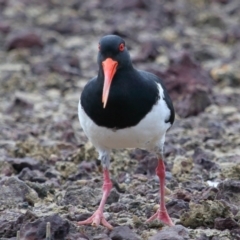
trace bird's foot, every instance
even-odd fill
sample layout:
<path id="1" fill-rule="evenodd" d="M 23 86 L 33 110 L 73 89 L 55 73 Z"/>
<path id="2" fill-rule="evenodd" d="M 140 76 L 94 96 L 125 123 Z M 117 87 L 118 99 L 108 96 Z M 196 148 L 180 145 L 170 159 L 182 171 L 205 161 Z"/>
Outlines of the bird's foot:
<path id="1" fill-rule="evenodd" d="M 164 223 L 165 224 L 170 226 L 174 226 L 174 225 L 171 219 L 168 214 L 167 210 L 162 211 L 159 209 L 160 210 L 156 210 L 158 211 L 146 221 L 149 222 L 153 220 L 157 219 Z"/>
<path id="2" fill-rule="evenodd" d="M 78 224 L 79 225 L 86 225 L 90 224 L 95 227 L 99 226 L 101 224 L 111 230 L 113 229 L 112 225 L 107 222 L 103 215 L 103 212 L 99 210 L 96 210 L 96 211 L 92 216 L 87 219 L 83 221 L 79 221 Z"/>

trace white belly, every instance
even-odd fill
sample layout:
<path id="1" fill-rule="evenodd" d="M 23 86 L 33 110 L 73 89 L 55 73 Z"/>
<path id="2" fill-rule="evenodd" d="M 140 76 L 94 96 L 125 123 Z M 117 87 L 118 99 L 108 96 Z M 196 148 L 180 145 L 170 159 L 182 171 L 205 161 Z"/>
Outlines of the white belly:
<path id="1" fill-rule="evenodd" d="M 123 129 L 115 130 L 109 129 L 105 127 L 101 127 L 97 125 L 90 119 L 82 108 L 79 102 L 78 112 L 80 123 L 85 133 L 94 146 L 99 149 L 110 149 L 133 148 L 140 148 L 151 149 L 159 145 L 161 141 L 164 141 L 164 137 L 167 130 L 171 125 L 170 123 L 166 123 L 165 120 L 169 118 L 170 114 L 170 111 L 163 99 L 163 95 L 161 93 L 161 97 L 157 103 L 153 107 L 151 111 L 135 126 Z M 163 93 L 162 89 L 159 90 Z"/>

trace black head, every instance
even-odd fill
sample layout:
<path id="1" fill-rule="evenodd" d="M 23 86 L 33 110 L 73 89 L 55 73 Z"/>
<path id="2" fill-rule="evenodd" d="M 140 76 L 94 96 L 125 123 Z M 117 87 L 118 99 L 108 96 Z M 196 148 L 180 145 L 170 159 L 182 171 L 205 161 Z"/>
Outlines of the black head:
<path id="1" fill-rule="evenodd" d="M 102 96 L 103 108 L 105 108 L 107 103 L 109 93 L 111 84 L 117 71 L 122 71 L 122 69 L 132 68 L 132 65 L 131 60 L 123 39 L 120 37 L 116 35 L 107 35 L 102 38 L 99 43 L 99 47 L 98 62 L 100 70 L 99 71 L 99 78 L 101 81 L 104 77 L 104 83 Z"/>
<path id="2" fill-rule="evenodd" d="M 118 62 L 117 70 L 123 67 L 132 66 L 130 56 L 127 49 L 125 45 L 125 41 L 120 37 L 116 35 L 107 35 L 103 37 L 102 37 L 99 43 L 99 47 L 98 62 L 101 67 L 103 61 L 108 58 L 110 58 L 113 60 Z"/>

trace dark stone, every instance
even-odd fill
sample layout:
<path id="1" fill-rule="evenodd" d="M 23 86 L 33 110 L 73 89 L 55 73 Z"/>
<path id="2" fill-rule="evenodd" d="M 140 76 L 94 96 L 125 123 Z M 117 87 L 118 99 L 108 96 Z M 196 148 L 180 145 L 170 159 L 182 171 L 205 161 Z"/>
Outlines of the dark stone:
<path id="1" fill-rule="evenodd" d="M 95 189 L 85 186 L 81 188 L 78 186 L 71 186 L 67 188 L 67 189 L 63 199 L 63 204 L 68 205 L 80 205 L 83 207 L 85 207 L 89 205 L 94 206 L 98 205 L 100 203 L 102 192 L 100 189 L 94 188 Z"/>
<path id="2" fill-rule="evenodd" d="M 186 51 L 182 51 L 184 52 L 179 52 L 172 57 L 170 67 L 164 72 L 157 71 L 153 71 L 157 75 L 164 80 L 167 89 L 172 99 L 176 102 L 175 107 L 177 113 L 182 117 L 187 117 L 196 115 L 203 111 L 208 106 L 212 103 L 210 99 L 213 82 L 209 75 L 206 71 L 202 69 L 200 65 L 194 61 L 190 53 Z"/>
<path id="3" fill-rule="evenodd" d="M 107 202 L 105 203 L 110 204 L 117 202 L 118 202 L 118 201 L 120 197 L 119 193 L 114 189 L 112 189 L 107 199 Z"/>
<path id="4" fill-rule="evenodd" d="M 188 210 L 189 210 L 189 203 L 184 201 L 180 199 L 174 199 L 172 200 L 166 204 L 166 207 L 170 216 L 171 217 L 176 218 L 180 218 L 180 215 L 184 212 Z"/>
<path id="5" fill-rule="evenodd" d="M 184 227 L 180 225 L 176 225 L 172 227 L 169 227 L 158 232 L 157 234 L 150 238 L 150 240 L 160 240 L 158 239 L 165 240 L 185 240 L 190 239 L 189 234 L 187 228 Z"/>
<path id="6" fill-rule="evenodd" d="M 158 48 L 158 44 L 156 42 L 152 41 L 147 41 L 141 44 L 141 48 L 139 54 L 133 59 L 133 62 L 143 62 L 147 60 L 153 60 L 157 57 L 159 53 L 157 49 Z"/>
<path id="7" fill-rule="evenodd" d="M 36 217 L 32 212 L 28 211 L 24 214 L 17 210 L 4 210 L 6 211 L 1 211 L 0 220 L 0 237 L 5 237 L 7 238 L 16 236 L 16 233 L 20 228 L 23 223 L 27 221 L 32 221 L 36 219 Z"/>
<path id="8" fill-rule="evenodd" d="M 43 174 L 43 173 L 37 170 L 30 170 L 27 166 L 25 169 L 24 167 L 20 173 L 19 172 L 18 178 L 24 181 L 29 180 L 27 181 L 36 182 L 42 183 L 46 181 L 46 179 Z"/>
<path id="9" fill-rule="evenodd" d="M 66 220 L 61 218 L 58 214 L 55 214 L 44 218 L 38 219 L 33 222 L 30 222 L 23 225 L 20 230 L 20 236 L 24 239 L 31 239 L 40 240 L 45 239 L 46 235 L 46 228 L 47 222 L 50 222 L 51 226 L 51 240 L 61 240 L 65 239 L 65 238 L 69 232 L 70 228 L 70 223 Z"/>
<path id="10" fill-rule="evenodd" d="M 118 202 L 116 203 L 112 203 L 110 207 L 109 206 L 109 211 L 112 212 L 117 213 L 122 211 L 127 210 L 126 204 L 125 206 L 123 203 Z"/>
<path id="11" fill-rule="evenodd" d="M 66 237 L 67 240 L 90 240 L 90 238 L 83 233 L 79 232 L 77 233 L 69 233 Z"/>
<path id="12" fill-rule="evenodd" d="M 43 46 L 43 42 L 40 35 L 34 30 L 29 30 L 23 29 L 25 30 L 17 30 L 10 33 L 6 40 L 5 46 L 6 50 L 10 51 L 10 50 L 18 48 L 29 48 L 38 47 L 42 48 Z"/>
<path id="13" fill-rule="evenodd" d="M 231 204 L 239 205 L 240 203 L 240 181 L 236 180 L 234 180 L 228 179 L 230 180 L 226 180 L 218 184 L 218 187 L 219 191 L 216 198 L 219 199 L 223 199 L 230 203 Z"/>
<path id="14" fill-rule="evenodd" d="M 67 52 L 65 52 L 65 53 L 52 56 L 50 60 L 34 63 L 31 66 L 32 71 L 36 74 L 45 74 L 50 72 L 54 72 L 65 75 L 69 76 L 79 76 L 80 74 L 80 62 L 78 57 L 71 54 Z M 70 88 L 75 87 L 74 82 L 71 81 L 71 79 L 69 80 L 64 82 L 64 86 L 61 86 L 62 91 L 65 91 Z M 59 83 L 54 81 L 54 85 L 48 83 L 48 86 L 52 85 L 52 87 L 59 87 Z"/>
<path id="15" fill-rule="evenodd" d="M 230 231 L 231 235 L 232 236 L 234 240 L 240 240 L 240 228 L 236 229 L 234 229 Z"/>
<path id="16" fill-rule="evenodd" d="M 190 202 L 191 198 L 192 200 L 192 196 L 191 192 L 187 191 L 183 189 L 178 189 L 174 194 L 174 196 L 175 198 L 184 200 L 186 202 Z"/>
<path id="17" fill-rule="evenodd" d="M 5 178 L 0 181 L 0 205 L 8 207 L 16 206 L 17 204 L 25 202 L 29 202 L 27 203 L 32 206 L 38 200 L 38 196 L 36 192 L 27 185 L 27 184 L 15 177 L 8 177 L 10 178 Z"/>
<path id="18" fill-rule="evenodd" d="M 119 227 L 115 227 L 110 234 L 110 238 L 113 240 L 140 240 L 140 237 L 133 232 L 128 226 L 117 226 Z"/>
<path id="19" fill-rule="evenodd" d="M 183 182 L 182 183 L 182 184 L 184 188 L 193 189 L 198 191 L 202 191 L 206 186 L 205 183 L 204 183 L 201 181 L 185 181 Z"/>
<path id="20" fill-rule="evenodd" d="M 26 115 L 30 115 L 32 112 L 34 105 L 27 100 L 25 99 L 21 96 L 16 96 L 13 102 L 7 110 L 6 112 L 9 114 L 18 113 Z"/>
<path id="21" fill-rule="evenodd" d="M 218 229 L 219 230 L 231 229 L 240 228 L 239 224 L 233 219 L 229 217 L 227 218 L 216 218 L 214 222 L 214 228 Z"/>
<path id="22" fill-rule="evenodd" d="M 209 170 L 217 165 L 216 164 L 216 163 L 210 160 L 214 158 L 214 155 L 206 152 L 202 150 L 202 149 L 198 147 L 194 151 L 193 157 L 194 163 L 198 164 L 199 166 L 200 164 L 203 169 Z"/>
<path id="23" fill-rule="evenodd" d="M 0 25 L 0 33 L 6 34 L 10 32 L 11 28 L 9 24 L 5 22 L 2 22 L 1 20 Z"/>
<path id="24" fill-rule="evenodd" d="M 198 115 L 199 113 L 203 112 L 205 108 L 209 106 L 211 103 L 208 92 L 205 91 L 205 90 L 198 88 L 196 88 L 193 93 L 185 95 L 184 99 L 176 104 L 176 110 L 180 117 L 186 118 L 186 117 Z"/>
<path id="25" fill-rule="evenodd" d="M 147 154 L 145 158 L 140 160 L 136 170 L 135 173 L 138 174 L 142 174 L 146 175 L 151 176 L 155 175 L 155 171 L 158 163 L 158 161 L 157 157 L 153 154 Z M 168 170 L 167 164 L 166 166 L 166 170 Z"/>
<path id="26" fill-rule="evenodd" d="M 101 234 L 99 234 L 93 237 L 93 240 L 110 240 L 112 239 L 105 234 L 103 233 Z"/>
<path id="27" fill-rule="evenodd" d="M 69 220 L 74 221 L 78 221 L 76 222 L 81 221 L 82 221 L 87 219 L 92 216 L 93 213 L 84 213 L 80 214 L 68 215 Z"/>
<path id="28" fill-rule="evenodd" d="M 204 200 L 215 200 L 217 195 L 219 191 L 217 188 L 213 187 L 209 187 L 209 188 L 203 190 L 202 192 L 201 199 Z"/>
<path id="29" fill-rule="evenodd" d="M 80 19 L 74 18 L 63 18 L 63 19 L 53 24 L 52 23 L 50 27 L 49 25 L 49 29 L 56 31 L 64 35 L 67 34 L 65 35 L 73 34 L 77 34 L 82 31 L 82 25 Z"/>
<path id="30" fill-rule="evenodd" d="M 48 194 L 49 188 L 44 184 L 36 183 L 34 182 L 26 181 L 26 184 L 37 192 L 39 197 L 42 198 L 47 197 L 47 192 Z"/>
<path id="31" fill-rule="evenodd" d="M 32 158 L 28 157 L 24 158 L 8 158 L 7 160 L 11 165 L 12 163 L 13 168 L 19 173 L 25 168 L 27 168 L 31 170 L 36 169 L 38 168 L 39 164 L 40 163 L 36 160 Z M 27 171 L 30 176 L 32 174 L 27 170 L 21 174 L 25 175 L 25 174 Z"/>
<path id="32" fill-rule="evenodd" d="M 44 174 L 45 177 L 50 179 L 55 178 L 57 178 L 61 176 L 61 174 L 55 169 L 48 169 Z"/>
<path id="33" fill-rule="evenodd" d="M 137 148 L 133 150 L 130 152 L 130 157 L 133 159 L 139 160 L 144 159 L 148 154 L 149 156 L 149 152 L 145 150 Z"/>
<path id="34" fill-rule="evenodd" d="M 201 235 L 200 236 L 195 239 L 197 240 L 210 240 L 210 239 L 205 233 L 201 233 Z"/>
<path id="35" fill-rule="evenodd" d="M 208 128 L 210 135 L 211 138 L 213 139 L 217 139 L 222 138 L 222 135 L 225 134 L 225 131 L 223 123 L 217 121 L 213 121 L 208 123 Z"/>
<path id="36" fill-rule="evenodd" d="M 89 172 L 88 172 L 84 169 L 78 169 L 76 173 L 69 176 L 68 179 L 71 181 L 75 181 L 83 179 L 91 179 L 91 176 Z"/>

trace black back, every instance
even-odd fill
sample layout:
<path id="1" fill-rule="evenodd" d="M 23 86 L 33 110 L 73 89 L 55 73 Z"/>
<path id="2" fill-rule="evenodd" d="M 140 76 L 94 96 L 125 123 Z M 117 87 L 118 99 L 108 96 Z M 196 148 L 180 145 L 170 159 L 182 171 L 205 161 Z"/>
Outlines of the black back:
<path id="1" fill-rule="evenodd" d="M 98 76 L 89 81 L 82 92 L 81 99 L 81 105 L 88 116 L 99 126 L 106 127 L 112 129 L 121 129 L 137 125 L 147 114 L 157 102 L 160 97 L 156 82 L 161 83 L 164 91 L 164 98 L 171 113 L 169 119 L 165 119 L 166 122 L 170 122 L 172 124 L 174 120 L 174 109 L 170 98 L 161 80 L 156 76 L 150 73 L 136 70 L 131 67 L 127 68 L 122 68 L 117 71 L 113 79 L 106 108 L 103 108 L 102 98 L 102 94 L 104 77 L 102 72 L 100 69 Z"/>

